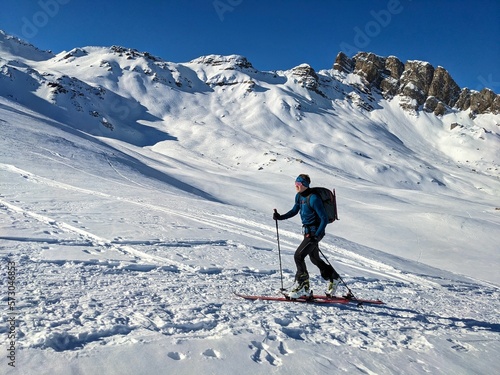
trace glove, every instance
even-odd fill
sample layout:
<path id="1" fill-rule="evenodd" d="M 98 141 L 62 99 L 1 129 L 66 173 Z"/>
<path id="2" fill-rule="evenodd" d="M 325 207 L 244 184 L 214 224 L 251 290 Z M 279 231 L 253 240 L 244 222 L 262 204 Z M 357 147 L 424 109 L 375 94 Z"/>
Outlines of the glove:
<path id="1" fill-rule="evenodd" d="M 273 216 L 273 220 L 281 220 L 281 216 L 275 209 Z"/>
<path id="2" fill-rule="evenodd" d="M 322 237 L 321 238 L 317 236 L 313 233 L 309 233 L 304 236 L 310 240 L 310 242 L 319 242 Z"/>
<path id="3" fill-rule="evenodd" d="M 311 242 L 318 242 L 318 237 L 313 234 L 309 234 L 308 237 L 309 238 Z"/>

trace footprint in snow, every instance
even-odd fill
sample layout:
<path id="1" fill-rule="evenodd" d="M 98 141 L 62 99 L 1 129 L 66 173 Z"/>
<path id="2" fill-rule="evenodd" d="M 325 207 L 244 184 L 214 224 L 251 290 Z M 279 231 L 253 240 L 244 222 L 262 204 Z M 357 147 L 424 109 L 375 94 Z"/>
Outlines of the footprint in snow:
<path id="1" fill-rule="evenodd" d="M 470 345 L 466 343 L 463 343 L 457 340 L 451 339 L 446 339 L 452 344 L 451 348 L 459 352 L 468 352 L 473 349 L 474 348 Z"/>
<path id="2" fill-rule="evenodd" d="M 182 360 L 186 358 L 186 355 L 182 354 L 184 353 L 174 352 L 170 352 L 166 355 L 168 355 L 168 357 L 174 360 Z"/>
<path id="3" fill-rule="evenodd" d="M 287 348 L 284 342 L 280 341 L 280 343 L 278 347 L 278 349 L 281 355 L 287 355 L 293 352 Z"/>
<path id="4" fill-rule="evenodd" d="M 255 350 L 254 354 L 250 358 L 257 363 L 265 363 L 266 360 L 270 365 L 275 366 L 281 366 L 282 364 L 281 359 L 269 351 L 269 346 L 263 343 L 255 341 L 252 341 L 251 345 L 248 346 L 252 349 Z"/>
<path id="5" fill-rule="evenodd" d="M 207 349 L 202 353 L 205 357 L 213 359 L 219 359 L 221 356 L 221 354 L 217 351 L 213 349 Z"/>

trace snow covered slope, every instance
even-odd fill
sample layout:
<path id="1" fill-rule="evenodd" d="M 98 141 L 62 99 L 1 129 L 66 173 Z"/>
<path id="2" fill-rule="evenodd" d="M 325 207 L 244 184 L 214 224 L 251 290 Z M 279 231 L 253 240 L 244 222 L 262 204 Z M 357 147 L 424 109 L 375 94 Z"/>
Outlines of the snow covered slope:
<path id="1" fill-rule="evenodd" d="M 311 78 L 305 65 L 288 71 L 259 72 L 242 56 L 206 56 L 187 63 L 169 63 L 144 53 L 118 47 L 88 47 L 53 55 L 22 45 L 23 50 L 4 35 L 0 48 L 0 183 L 0 255 L 2 259 L 2 301 L 7 305 L 8 266 L 15 279 L 15 305 L 10 315 L 2 315 L 1 342 L 10 345 L 9 336 L 15 331 L 15 369 L 6 357 L 0 365 L 3 373 L 108 374 L 274 373 L 370 373 L 379 374 L 462 373 L 495 374 L 499 367 L 499 264 L 500 204 L 498 115 L 482 114 L 472 120 L 467 113 L 452 111 L 441 117 L 422 112 L 410 113 L 401 110 L 396 97 L 390 102 L 364 88 L 356 75 L 324 70 Z M 281 285 L 273 208 L 283 212 L 293 206 L 293 180 L 298 173 L 310 173 L 314 184 L 336 187 L 341 220 L 329 227 L 321 248 L 357 295 L 385 300 L 385 306 L 321 306 L 246 301 L 235 298 L 232 291 L 276 295 Z M 297 218 L 279 224 L 285 287 L 293 283 L 293 252 L 300 239 L 300 223 Z M 320 292 L 325 283 L 310 264 L 313 288 Z"/>

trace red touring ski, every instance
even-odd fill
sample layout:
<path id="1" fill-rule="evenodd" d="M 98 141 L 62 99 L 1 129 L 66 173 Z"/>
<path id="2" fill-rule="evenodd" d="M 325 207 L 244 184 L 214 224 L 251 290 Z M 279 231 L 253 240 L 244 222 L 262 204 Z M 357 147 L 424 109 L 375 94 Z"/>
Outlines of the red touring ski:
<path id="1" fill-rule="evenodd" d="M 320 304 L 342 304 L 355 303 L 359 305 L 366 304 L 384 304 L 384 302 L 377 300 L 362 299 L 341 297 L 330 297 L 323 295 L 314 295 L 309 298 L 302 297 L 304 298 L 292 299 L 285 296 L 280 297 L 270 296 L 246 295 L 235 293 L 236 296 L 249 300 L 263 300 L 268 301 L 291 302 L 307 303 Z"/>
<path id="2" fill-rule="evenodd" d="M 249 300 L 264 300 L 268 301 L 291 302 L 307 303 L 316 304 L 345 304 L 349 302 L 349 300 L 342 298 L 332 297 L 334 298 L 302 298 L 294 299 L 288 298 L 284 296 L 281 297 L 269 296 L 245 295 L 235 293 L 236 296 Z"/>
<path id="3" fill-rule="evenodd" d="M 313 295 L 314 300 L 315 299 L 320 299 L 327 300 L 332 299 L 339 300 L 337 299 L 347 300 L 347 301 L 352 303 L 371 304 L 376 304 L 380 305 L 385 303 L 380 300 L 360 299 L 359 298 L 351 297 L 352 298 L 344 297 L 331 297 L 324 295 Z"/>

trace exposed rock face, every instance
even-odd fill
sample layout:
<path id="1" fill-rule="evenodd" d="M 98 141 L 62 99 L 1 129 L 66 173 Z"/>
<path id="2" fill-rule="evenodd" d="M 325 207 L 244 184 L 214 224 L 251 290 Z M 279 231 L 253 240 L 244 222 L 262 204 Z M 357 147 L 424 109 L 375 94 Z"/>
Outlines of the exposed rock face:
<path id="1" fill-rule="evenodd" d="M 491 112 L 495 114 L 496 114 L 500 113 L 500 95 L 497 94 L 490 108 Z"/>
<path id="2" fill-rule="evenodd" d="M 304 87 L 313 90 L 317 90 L 318 86 L 318 76 L 313 68 L 307 64 L 302 64 L 292 69 L 293 75 L 297 77 L 297 81 Z"/>
<path id="3" fill-rule="evenodd" d="M 399 94 L 410 98 L 412 104 L 411 107 L 416 110 L 420 106 L 424 104 L 427 98 L 434 74 L 434 68 L 429 63 L 425 63 L 418 61 L 408 61 L 405 65 L 405 69 L 400 79 L 400 85 Z M 441 98 L 435 98 L 439 100 Z"/>
<path id="4" fill-rule="evenodd" d="M 385 59 L 376 55 L 372 53 L 358 53 L 354 59 L 354 73 L 364 77 L 368 83 L 372 86 L 379 87 L 381 81 L 385 72 Z"/>
<path id="5" fill-rule="evenodd" d="M 385 97 L 392 97 L 398 94 L 399 86 L 399 79 L 403 73 L 404 69 L 404 65 L 397 57 L 393 56 L 389 56 L 385 61 L 385 67 L 388 74 L 385 78 L 383 78 L 380 84 L 380 88 Z"/>
<path id="6" fill-rule="evenodd" d="M 425 102 L 423 108 L 424 111 L 428 112 L 432 112 L 436 115 L 441 115 L 445 114 L 446 110 L 446 107 L 443 102 L 439 101 L 436 97 L 432 96 L 429 96 Z"/>
<path id="7" fill-rule="evenodd" d="M 253 69 L 252 64 L 244 57 L 240 55 L 231 55 L 227 56 L 219 55 L 209 55 L 203 56 L 198 58 L 191 61 L 192 63 L 207 64 L 205 65 L 220 66 L 225 65 L 229 66 L 225 69 L 239 68 L 244 69 Z"/>
<path id="8" fill-rule="evenodd" d="M 486 112 L 486 110 L 492 106 L 496 98 L 498 104 L 498 96 L 491 90 L 486 88 L 478 92 L 472 92 L 471 95 L 470 108 L 472 112 L 478 113 L 482 113 Z"/>
<path id="9" fill-rule="evenodd" d="M 408 61 L 404 64 L 395 56 L 384 57 L 378 56 L 372 53 L 361 52 L 350 58 L 340 51 L 332 68 L 341 72 L 358 74 L 363 77 L 367 87 L 378 89 L 384 97 L 389 99 L 397 95 L 401 96 L 401 107 L 410 110 L 416 110 L 420 109 L 440 115 L 444 114 L 448 108 L 454 107 L 461 110 L 470 109 L 472 117 L 477 114 L 490 112 L 496 114 L 500 113 L 500 96 L 489 89 L 484 89 L 480 92 L 470 90 L 466 88 L 461 90 L 447 71 L 442 67 L 435 68 L 427 62 L 419 61 Z"/>
<path id="10" fill-rule="evenodd" d="M 470 107 L 471 99 L 471 91 L 467 88 L 463 88 L 460 93 L 456 103 L 455 102 L 455 107 L 460 109 L 464 109 L 464 110 Z"/>
<path id="11" fill-rule="evenodd" d="M 500 114 L 500 95 L 495 94 L 492 90 L 485 88 L 479 92 L 471 90 L 465 88 L 461 90 L 461 91 L 457 100 L 454 105 L 455 108 L 463 110 L 470 109 L 470 116 L 473 117 L 478 114 L 485 113 L 489 112 L 495 114 Z"/>
<path id="12" fill-rule="evenodd" d="M 386 62 L 385 64 L 386 68 L 390 73 L 390 77 L 392 78 L 399 79 L 401 76 L 404 70 L 404 65 L 397 57 L 393 56 L 390 56 L 386 58 Z"/>
<path id="13" fill-rule="evenodd" d="M 325 96 L 323 92 L 319 88 L 320 84 L 319 83 L 319 78 L 317 74 L 313 68 L 307 64 L 302 64 L 292 69 L 292 74 L 296 77 L 297 81 L 301 86 L 313 91 L 323 96 Z"/>
<path id="14" fill-rule="evenodd" d="M 348 73 L 352 72 L 354 67 L 352 61 L 344 52 L 340 52 L 337 56 L 333 66 L 333 69 L 343 72 L 347 72 Z"/>
<path id="15" fill-rule="evenodd" d="M 435 70 L 431 84 L 429 90 L 428 95 L 437 97 L 445 104 L 449 106 L 454 105 L 457 101 L 459 97 L 461 91 L 459 86 L 455 82 L 447 71 L 442 67 L 438 66 Z"/>

